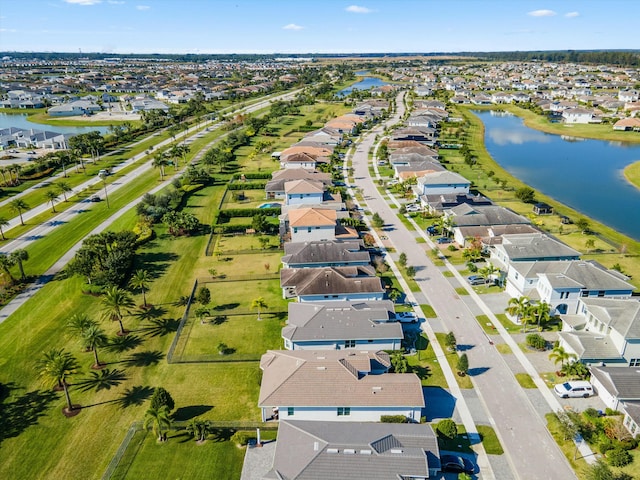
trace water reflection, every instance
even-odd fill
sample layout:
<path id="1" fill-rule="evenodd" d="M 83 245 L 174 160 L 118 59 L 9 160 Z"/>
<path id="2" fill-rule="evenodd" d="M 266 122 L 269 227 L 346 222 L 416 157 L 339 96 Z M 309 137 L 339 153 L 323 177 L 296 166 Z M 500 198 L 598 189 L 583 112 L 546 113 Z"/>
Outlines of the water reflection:
<path id="1" fill-rule="evenodd" d="M 636 144 L 587 139 L 543 133 L 526 127 L 519 117 L 491 115 L 488 111 L 476 111 L 485 126 L 485 143 L 488 151 L 495 160 L 512 175 L 530 185 L 541 192 L 578 211 L 635 239 L 640 241 L 640 223 L 637 216 L 640 211 L 640 190 L 632 186 L 622 175 L 622 171 L 627 165 L 640 160 L 640 144 Z"/>

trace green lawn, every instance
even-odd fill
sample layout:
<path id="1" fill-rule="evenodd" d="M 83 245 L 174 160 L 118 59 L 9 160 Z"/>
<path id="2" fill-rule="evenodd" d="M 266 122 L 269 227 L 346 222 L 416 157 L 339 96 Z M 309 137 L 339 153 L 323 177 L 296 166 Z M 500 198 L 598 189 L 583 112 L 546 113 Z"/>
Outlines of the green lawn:
<path id="1" fill-rule="evenodd" d="M 531 376 L 525 373 L 516 373 L 515 375 L 516 379 L 522 388 L 529 389 L 533 389 L 537 388 L 536 384 L 532 380 Z"/>
<path id="2" fill-rule="evenodd" d="M 436 336 L 442 348 L 446 354 L 447 360 L 452 370 L 460 388 L 464 389 L 473 388 L 473 385 L 471 379 L 468 375 L 462 376 L 455 373 L 457 370 L 457 363 L 459 356 L 457 352 L 450 352 L 445 345 L 444 341 L 446 336 L 446 333 L 436 333 Z M 470 368 L 473 368 L 474 366 L 470 364 Z"/>
<path id="3" fill-rule="evenodd" d="M 422 385 L 426 387 L 437 387 L 448 388 L 441 366 L 436 358 L 431 344 L 423 334 L 419 339 L 416 344 L 417 353 L 414 355 L 407 355 L 406 357 L 412 370 L 421 380 Z"/>
<path id="4" fill-rule="evenodd" d="M 481 437 L 483 445 L 487 454 L 492 455 L 502 455 L 504 451 L 494 430 L 491 426 L 485 425 L 477 425 L 478 432 Z"/>
<path id="5" fill-rule="evenodd" d="M 154 478 L 201 480 L 212 478 L 212 472 L 215 472 L 215 478 L 223 480 L 234 480 L 240 478 L 245 452 L 245 448 L 239 448 L 228 438 L 230 433 L 221 432 L 221 437 L 209 439 L 202 444 L 197 444 L 185 431 L 169 432 L 167 443 L 158 443 L 151 432 L 140 431 L 135 434 L 127 453 L 127 456 L 111 478 L 115 480 Z M 197 468 L 185 469 L 188 465 L 198 466 Z"/>
<path id="6" fill-rule="evenodd" d="M 640 161 L 637 161 L 625 167 L 623 172 L 625 177 L 629 182 L 635 186 L 640 189 Z"/>
<path id="7" fill-rule="evenodd" d="M 440 450 L 453 451 L 453 452 L 472 453 L 471 444 L 466 433 L 465 427 L 461 424 L 457 424 L 457 430 L 458 434 L 455 438 L 451 439 L 438 435 L 438 445 Z M 433 426 L 435 430 L 435 425 L 433 425 Z"/>
<path id="8" fill-rule="evenodd" d="M 425 304 L 421 304 L 420 306 L 426 318 L 437 318 L 437 315 L 435 311 L 431 305 Z"/>

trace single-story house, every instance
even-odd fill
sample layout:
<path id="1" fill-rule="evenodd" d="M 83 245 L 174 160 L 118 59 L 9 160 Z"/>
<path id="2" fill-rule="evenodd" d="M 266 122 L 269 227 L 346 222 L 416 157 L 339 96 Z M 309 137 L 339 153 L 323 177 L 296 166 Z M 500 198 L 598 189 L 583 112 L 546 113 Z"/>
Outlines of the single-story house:
<path id="1" fill-rule="evenodd" d="M 301 480 L 305 479 L 322 480 L 334 480 L 338 478 L 353 480 L 387 480 L 391 479 L 416 480 L 425 480 L 437 477 L 441 467 L 437 438 L 431 426 L 426 424 L 388 424 L 356 422 L 322 422 L 291 420 L 282 420 L 279 425 L 272 470 L 261 480 Z"/>
<path id="2" fill-rule="evenodd" d="M 368 266 L 351 266 L 347 267 L 336 267 L 285 269 L 280 270 L 280 281 L 284 298 L 297 298 L 301 302 L 336 300 L 359 301 L 383 300 L 385 292 L 379 277 L 375 276 L 375 268 Z"/>
<path id="3" fill-rule="evenodd" d="M 258 404 L 261 409 L 263 422 L 272 417 L 276 411 L 279 420 L 343 421 L 379 422 L 382 415 L 403 415 L 413 422 L 419 422 L 425 402 L 419 377 L 413 373 L 388 373 L 391 363 L 389 355 L 383 351 L 337 350 L 269 350 L 261 357 L 260 366 L 263 372 Z"/>
<path id="4" fill-rule="evenodd" d="M 284 246 L 284 254 L 282 261 L 284 268 L 311 268 L 341 266 L 347 266 L 370 265 L 371 259 L 369 252 L 363 249 L 361 240 L 350 240 L 348 241 L 321 241 L 299 242 L 287 242 Z"/>
<path id="5" fill-rule="evenodd" d="M 317 302 L 289 302 L 287 325 L 281 330 L 286 350 L 336 350 L 345 349 L 368 350 L 399 350 L 404 337 L 401 323 L 392 321 L 394 314 L 393 302 L 387 301 L 353 302 L 343 301 Z"/>
<path id="6" fill-rule="evenodd" d="M 312 169 L 296 168 L 291 168 L 274 171 L 272 174 L 272 179 L 266 184 L 265 188 L 266 198 L 270 199 L 277 198 L 285 198 L 285 186 L 287 182 L 304 179 L 306 180 L 322 182 L 325 187 L 332 184 L 331 173 L 323 173 Z"/>
<path id="7" fill-rule="evenodd" d="M 447 170 L 443 170 L 425 175 L 417 179 L 417 191 L 418 195 L 433 195 L 464 194 L 468 194 L 471 182 L 461 175 Z"/>

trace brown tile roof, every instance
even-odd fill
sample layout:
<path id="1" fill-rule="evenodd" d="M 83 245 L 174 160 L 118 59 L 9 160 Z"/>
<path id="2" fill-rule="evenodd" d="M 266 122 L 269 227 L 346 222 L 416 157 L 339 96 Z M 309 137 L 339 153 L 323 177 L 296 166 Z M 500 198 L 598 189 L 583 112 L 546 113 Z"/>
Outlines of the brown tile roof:
<path id="1" fill-rule="evenodd" d="M 299 208 L 288 211 L 289 221 L 291 227 L 323 226 L 336 225 L 337 215 L 336 210 L 327 209 L 305 208 Z"/>
<path id="2" fill-rule="evenodd" d="M 373 407 L 396 406 L 425 406 L 420 379 L 414 374 L 368 373 L 372 371 L 386 371 L 390 365 L 389 355 L 383 352 L 353 351 L 315 351 L 311 350 L 279 351 L 270 350 L 262 356 L 260 367 L 264 371 L 258 405 L 262 407 L 275 406 L 368 406 Z"/>

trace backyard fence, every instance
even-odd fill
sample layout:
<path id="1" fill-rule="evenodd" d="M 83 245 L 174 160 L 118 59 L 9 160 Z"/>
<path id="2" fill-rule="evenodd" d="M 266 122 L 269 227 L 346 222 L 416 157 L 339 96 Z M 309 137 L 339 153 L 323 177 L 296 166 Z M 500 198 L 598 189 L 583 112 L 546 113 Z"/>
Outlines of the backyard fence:
<path id="1" fill-rule="evenodd" d="M 194 299 L 195 294 L 198 286 L 198 280 L 196 280 L 193 287 L 190 295 L 187 302 L 185 310 L 177 329 L 176 334 L 171 344 L 167 354 L 167 363 L 173 363 L 173 356 L 178 342 L 181 337 L 181 333 L 188 319 L 189 315 L 189 311 Z"/>
<path id="2" fill-rule="evenodd" d="M 108 466 L 102 477 L 102 480 L 121 479 L 125 479 L 128 468 L 127 468 L 117 476 L 113 476 L 120 465 L 125 454 L 126 453 L 131 454 L 132 452 L 127 452 L 127 451 L 134 436 L 138 431 L 142 430 L 142 422 L 136 422 L 131 425 L 119 447 Z M 135 451 L 130 462 L 135 458 L 135 454 L 140 447 L 144 439 L 144 435 L 136 446 L 135 444 Z"/>

